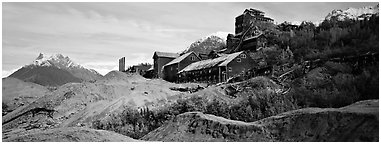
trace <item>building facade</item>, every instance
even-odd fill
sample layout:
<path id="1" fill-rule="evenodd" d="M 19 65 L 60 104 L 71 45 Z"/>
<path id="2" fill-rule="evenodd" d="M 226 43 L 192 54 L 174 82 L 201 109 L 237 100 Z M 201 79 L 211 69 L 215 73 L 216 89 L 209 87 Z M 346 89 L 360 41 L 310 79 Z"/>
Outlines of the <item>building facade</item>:
<path id="1" fill-rule="evenodd" d="M 155 51 L 153 56 L 154 64 L 154 77 L 163 78 L 162 67 L 166 64 L 173 60 L 179 56 L 179 54 L 173 53 L 163 52 L 159 52 Z"/>
<path id="2" fill-rule="evenodd" d="M 243 44 L 241 48 L 237 50 L 241 51 L 239 50 L 245 50 L 256 51 L 266 46 L 267 42 L 267 38 L 262 34 L 258 34 L 260 35 L 250 37 L 243 40 Z"/>
<path id="3" fill-rule="evenodd" d="M 245 9 L 245 11 L 240 15 L 235 18 L 235 34 L 238 35 L 245 31 L 246 30 L 250 27 L 251 23 L 260 22 L 268 22 L 273 23 L 274 21 L 273 19 L 264 16 L 264 12 L 255 9 L 249 8 L 251 9 Z"/>
<path id="4" fill-rule="evenodd" d="M 186 67 L 182 70 L 177 73 L 178 75 L 179 82 L 197 82 L 214 83 L 225 82 L 230 78 L 238 74 L 243 73 L 248 70 L 256 66 L 255 61 L 249 56 L 247 52 L 243 51 L 225 55 L 221 55 L 223 56 L 217 58 L 205 60 L 193 63 Z"/>
<path id="5" fill-rule="evenodd" d="M 163 79 L 168 80 L 166 81 L 174 82 L 178 80 L 177 77 L 177 73 L 184 68 L 192 63 L 202 60 L 202 59 L 197 56 L 197 54 L 192 51 L 182 55 L 175 59 L 163 66 Z"/>
<path id="6" fill-rule="evenodd" d="M 259 30 L 258 26 L 262 25 L 262 23 L 273 23 L 274 20 L 270 18 L 264 16 L 264 12 L 254 9 L 246 9 L 242 14 L 236 17 L 235 22 L 235 34 L 229 34 L 227 37 L 227 41 L 226 39 L 228 53 L 231 53 L 243 50 L 255 50 L 261 47 L 264 47 L 267 42 L 266 38 L 263 33 L 263 32 Z"/>

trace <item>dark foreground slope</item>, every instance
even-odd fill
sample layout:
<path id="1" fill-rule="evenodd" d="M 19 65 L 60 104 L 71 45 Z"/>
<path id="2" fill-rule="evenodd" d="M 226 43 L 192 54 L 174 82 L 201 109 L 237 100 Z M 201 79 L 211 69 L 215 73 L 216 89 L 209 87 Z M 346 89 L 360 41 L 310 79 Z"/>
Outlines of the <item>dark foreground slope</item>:
<path id="1" fill-rule="evenodd" d="M 166 124 L 151 132 L 144 136 L 141 140 L 158 141 L 379 141 L 379 136 L 378 104 L 378 100 L 368 100 L 358 102 L 348 106 L 340 108 L 308 108 L 291 111 L 257 121 L 249 123 L 239 121 L 229 120 L 224 118 L 198 112 L 188 112 L 177 116 Z"/>
<path id="2" fill-rule="evenodd" d="M 26 133 L 10 134 L 9 138 L 7 134 L 3 134 L 3 142 L 111 142 L 131 142 L 138 141 L 123 135 L 112 132 L 101 130 L 97 130 L 86 128 L 70 127 L 68 128 L 61 128 L 45 130 L 46 131 L 38 130 L 34 130 L 36 131 Z"/>

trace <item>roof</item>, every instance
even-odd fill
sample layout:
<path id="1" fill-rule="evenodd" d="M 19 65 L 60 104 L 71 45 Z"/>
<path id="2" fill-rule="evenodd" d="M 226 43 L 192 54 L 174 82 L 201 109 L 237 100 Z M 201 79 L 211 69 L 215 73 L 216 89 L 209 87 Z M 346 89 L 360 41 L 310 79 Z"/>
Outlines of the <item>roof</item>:
<path id="1" fill-rule="evenodd" d="M 234 59 L 242 53 L 244 52 L 242 51 L 240 52 L 238 52 L 227 55 L 224 55 L 227 57 L 225 61 L 224 61 L 220 64 L 218 65 L 221 66 L 226 66 Z"/>
<path id="2" fill-rule="evenodd" d="M 162 52 L 155 51 L 154 53 L 154 57 L 156 54 L 158 57 L 162 57 L 175 58 L 179 56 L 180 55 L 176 53 Z"/>
<path id="3" fill-rule="evenodd" d="M 244 41 L 246 41 L 250 40 L 255 39 L 261 36 L 265 36 L 262 34 L 262 33 L 255 36 L 244 39 Z"/>
<path id="4" fill-rule="evenodd" d="M 256 9 L 251 8 L 249 9 L 245 9 L 244 13 L 248 11 L 261 13 L 265 13 L 264 12 Z"/>
<path id="5" fill-rule="evenodd" d="M 164 65 L 164 67 L 170 65 L 174 64 L 179 63 L 187 57 L 193 53 L 195 52 L 192 51 L 190 52 L 189 52 L 180 56 L 181 57 L 178 57 L 168 63 Z"/>
<path id="6" fill-rule="evenodd" d="M 147 71 L 148 70 L 153 66 L 151 65 L 134 65 L 133 67 L 137 68 L 141 70 Z"/>
<path id="7" fill-rule="evenodd" d="M 223 56 L 217 58 L 204 60 L 193 63 L 189 65 L 179 72 L 178 73 L 184 72 L 187 71 L 199 70 L 201 69 L 210 68 L 218 65 L 219 66 L 225 66 L 229 63 L 240 54 L 244 52 L 242 51 L 240 52 L 238 52 L 227 55 L 223 55 Z"/>

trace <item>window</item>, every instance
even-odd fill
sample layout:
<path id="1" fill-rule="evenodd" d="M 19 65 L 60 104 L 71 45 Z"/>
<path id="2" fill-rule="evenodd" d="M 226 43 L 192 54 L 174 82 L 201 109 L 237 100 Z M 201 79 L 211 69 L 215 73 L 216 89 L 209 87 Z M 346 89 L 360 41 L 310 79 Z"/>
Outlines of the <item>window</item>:
<path id="1" fill-rule="evenodd" d="M 232 71 L 232 67 L 228 67 L 228 71 L 231 72 Z"/>
<path id="2" fill-rule="evenodd" d="M 241 58 L 246 58 L 246 55 L 245 54 L 241 54 Z"/>
<path id="3" fill-rule="evenodd" d="M 192 62 L 193 61 L 195 60 L 195 57 L 193 56 L 190 57 Z"/>
<path id="4" fill-rule="evenodd" d="M 241 58 L 237 58 L 237 62 L 241 62 Z"/>

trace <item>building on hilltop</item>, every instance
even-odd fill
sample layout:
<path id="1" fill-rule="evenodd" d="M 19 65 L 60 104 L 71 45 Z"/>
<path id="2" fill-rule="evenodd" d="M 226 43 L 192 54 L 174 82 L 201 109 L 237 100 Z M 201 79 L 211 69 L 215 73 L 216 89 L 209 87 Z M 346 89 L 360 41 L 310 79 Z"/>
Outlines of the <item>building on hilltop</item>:
<path id="1" fill-rule="evenodd" d="M 160 52 L 156 51 L 153 56 L 154 64 L 154 77 L 164 78 L 163 77 L 163 75 L 162 70 L 163 66 L 178 57 L 179 57 L 179 54 L 173 53 L 164 52 Z"/>
<path id="2" fill-rule="evenodd" d="M 262 11 L 250 8 L 251 9 L 245 9 L 245 11 L 240 15 L 235 18 L 235 34 L 238 35 L 243 32 L 250 27 L 251 23 L 258 22 L 269 22 L 273 23 L 275 21 L 272 19 L 264 16 L 264 12 L 262 12 Z"/>
<path id="3" fill-rule="evenodd" d="M 144 75 L 145 75 L 148 70 L 152 67 L 152 65 L 148 63 L 143 63 L 136 65 L 131 66 L 126 69 L 126 59 L 127 58 L 123 57 L 119 59 L 119 71 L 124 72 L 137 73 L 143 76 Z"/>
<path id="4" fill-rule="evenodd" d="M 141 64 L 135 65 L 132 66 L 127 69 L 126 71 L 132 73 L 137 73 L 143 76 L 145 75 L 148 70 L 152 67 L 152 65 L 147 63 L 146 64 L 142 63 Z"/>
<path id="5" fill-rule="evenodd" d="M 244 39 L 243 42 L 242 47 L 240 47 L 240 48 L 236 50 L 238 51 L 245 50 L 256 51 L 260 49 L 265 47 L 267 43 L 267 39 L 265 35 L 263 34 L 257 34 L 259 35 L 252 36 Z"/>
<path id="6" fill-rule="evenodd" d="M 236 17 L 235 26 L 235 35 L 231 34 L 228 35 L 226 40 L 227 46 L 227 53 L 232 53 L 243 50 L 247 50 L 256 51 L 256 50 L 266 46 L 267 42 L 266 37 L 263 33 L 263 32 L 259 30 L 258 26 L 262 23 L 273 23 L 274 20 L 270 18 L 264 16 L 264 12 L 254 9 L 250 8 L 252 9 L 247 9 L 240 15 Z"/>
<path id="7" fill-rule="evenodd" d="M 253 61 L 246 51 L 243 51 L 230 54 L 222 55 L 216 58 L 199 61 L 191 64 L 186 67 L 177 73 L 179 82 L 198 82 L 215 83 L 224 82 L 228 79 L 232 77 L 256 66 L 254 60 Z"/>
<path id="8" fill-rule="evenodd" d="M 162 69 L 163 71 L 163 79 L 168 81 L 173 82 L 177 81 L 177 72 L 178 72 L 184 68 L 192 63 L 202 60 L 200 57 L 198 57 L 196 53 L 192 51 L 187 53 L 186 53 L 176 58 L 170 62 L 164 65 Z"/>

